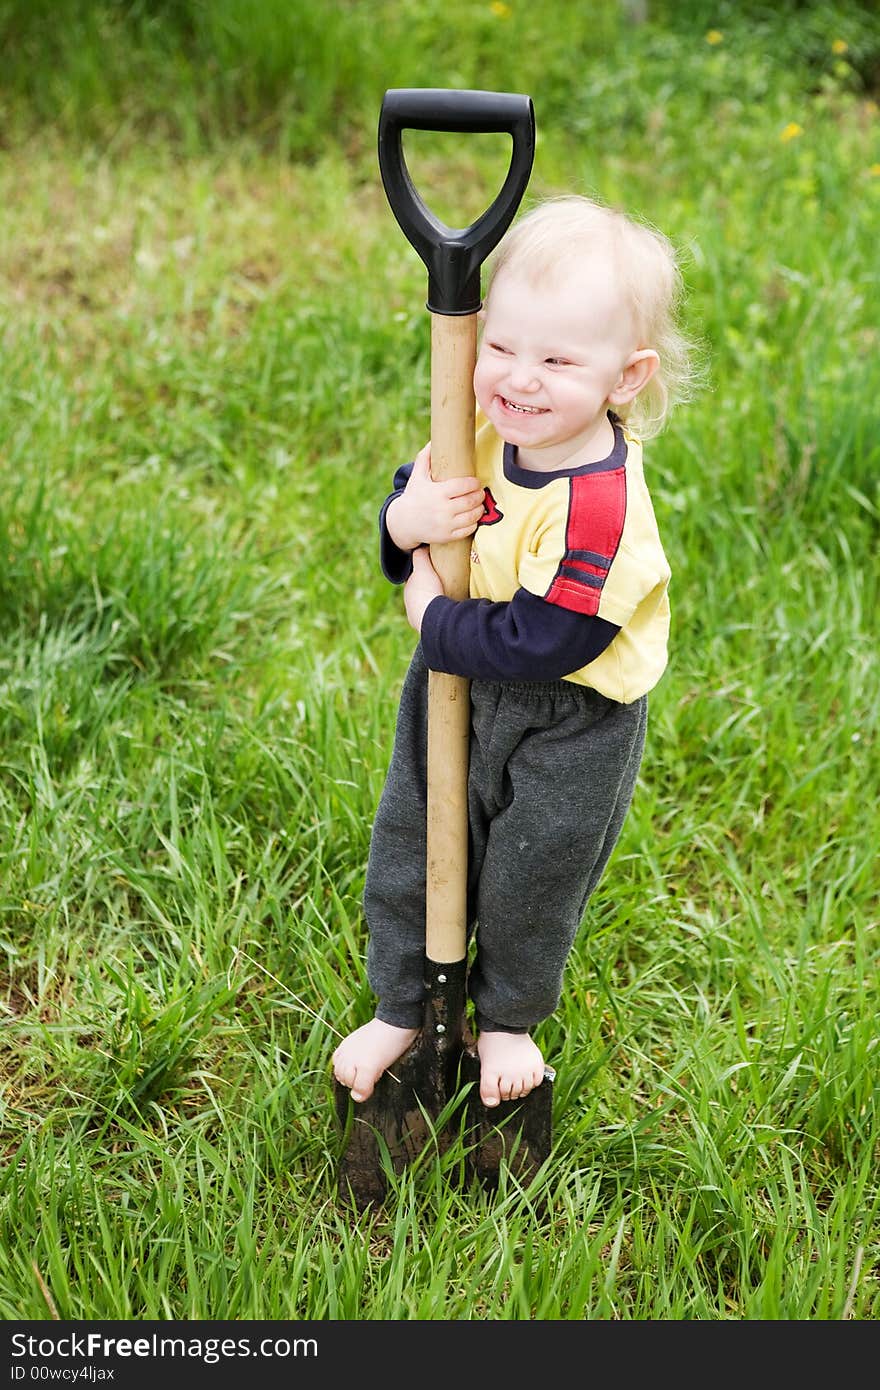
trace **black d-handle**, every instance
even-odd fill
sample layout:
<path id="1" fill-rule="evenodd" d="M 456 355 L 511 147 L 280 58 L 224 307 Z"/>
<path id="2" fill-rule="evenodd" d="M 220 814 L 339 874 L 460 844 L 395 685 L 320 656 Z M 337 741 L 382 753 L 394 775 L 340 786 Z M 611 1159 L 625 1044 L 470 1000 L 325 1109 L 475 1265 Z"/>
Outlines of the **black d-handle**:
<path id="1" fill-rule="evenodd" d="M 535 149 L 535 119 L 530 96 L 480 90 L 428 89 L 391 89 L 385 92 L 380 115 L 378 141 L 380 171 L 389 203 L 399 224 L 429 270 L 428 309 L 448 316 L 476 313 L 481 306 L 480 267 L 510 225 L 529 180 Z M 403 155 L 402 131 L 406 128 L 469 133 L 498 132 L 512 135 L 511 163 L 503 185 L 492 205 L 471 225 L 462 229 L 449 228 L 428 209 L 414 187 Z"/>

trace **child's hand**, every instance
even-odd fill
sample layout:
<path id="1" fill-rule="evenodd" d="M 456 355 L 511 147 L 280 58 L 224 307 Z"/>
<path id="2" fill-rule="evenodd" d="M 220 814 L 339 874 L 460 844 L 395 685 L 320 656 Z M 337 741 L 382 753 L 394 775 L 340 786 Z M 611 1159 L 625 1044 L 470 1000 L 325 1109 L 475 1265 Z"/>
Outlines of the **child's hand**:
<path id="1" fill-rule="evenodd" d="M 440 481 L 433 480 L 430 471 L 430 440 L 417 455 L 405 491 L 388 506 L 385 519 L 390 537 L 400 550 L 414 550 L 418 545 L 456 540 L 472 535 L 484 510 L 484 490 L 477 479 L 471 476 Z"/>
<path id="2" fill-rule="evenodd" d="M 407 619 L 416 632 L 420 633 L 425 610 L 434 598 L 444 594 L 442 582 L 433 565 L 427 548 L 419 547 L 412 552 L 413 571 L 404 586 L 404 599 Z"/>

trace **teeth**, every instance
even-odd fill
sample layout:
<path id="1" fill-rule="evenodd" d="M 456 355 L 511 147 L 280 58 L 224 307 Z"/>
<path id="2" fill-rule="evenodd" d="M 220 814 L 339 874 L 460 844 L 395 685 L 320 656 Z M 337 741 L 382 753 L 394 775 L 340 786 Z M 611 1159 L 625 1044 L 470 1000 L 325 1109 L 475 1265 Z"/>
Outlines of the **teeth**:
<path id="1" fill-rule="evenodd" d="M 514 402 L 504 398 L 507 407 L 519 413 L 536 414 L 543 413 L 543 408 L 520 405 Z"/>

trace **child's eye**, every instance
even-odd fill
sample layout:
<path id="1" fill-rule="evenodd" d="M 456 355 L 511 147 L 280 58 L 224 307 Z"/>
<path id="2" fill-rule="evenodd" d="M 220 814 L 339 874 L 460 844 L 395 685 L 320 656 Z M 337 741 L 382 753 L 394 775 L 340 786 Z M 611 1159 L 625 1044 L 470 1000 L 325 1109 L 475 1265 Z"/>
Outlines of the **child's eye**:
<path id="1" fill-rule="evenodd" d="M 490 342 L 489 347 L 494 351 L 501 353 L 507 353 L 508 349 L 502 343 L 496 342 Z"/>
<path id="2" fill-rule="evenodd" d="M 547 359 L 548 365 L 556 365 L 563 366 L 570 365 L 570 360 L 562 357 L 552 357 Z"/>

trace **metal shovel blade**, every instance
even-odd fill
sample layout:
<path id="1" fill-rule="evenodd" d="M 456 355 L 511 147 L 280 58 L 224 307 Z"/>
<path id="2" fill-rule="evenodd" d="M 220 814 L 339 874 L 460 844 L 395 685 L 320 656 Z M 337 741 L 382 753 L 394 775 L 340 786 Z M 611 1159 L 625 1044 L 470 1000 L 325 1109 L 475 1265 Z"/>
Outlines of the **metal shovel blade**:
<path id="1" fill-rule="evenodd" d="M 377 1083 L 371 1096 L 364 1102 L 354 1103 L 347 1088 L 335 1082 L 335 1109 L 343 1143 L 338 1168 L 339 1197 L 361 1211 L 382 1205 L 387 1195 L 389 1172 L 399 1174 L 431 1144 L 443 1154 L 460 1125 L 455 1114 L 449 1115 L 448 1105 L 471 1083 L 466 1102 L 467 1177 L 476 1177 L 486 1188 L 496 1187 L 504 1164 L 521 1183 L 528 1183 L 549 1155 L 552 1143 L 552 1089 L 555 1072 L 545 1067 L 544 1081 L 523 1100 L 507 1101 L 492 1109 L 483 1105 L 479 1096 L 480 1061 L 464 1022 L 466 963 L 462 961 L 444 964 L 425 959 L 426 1007 L 422 1029 L 410 1048 Z"/>

